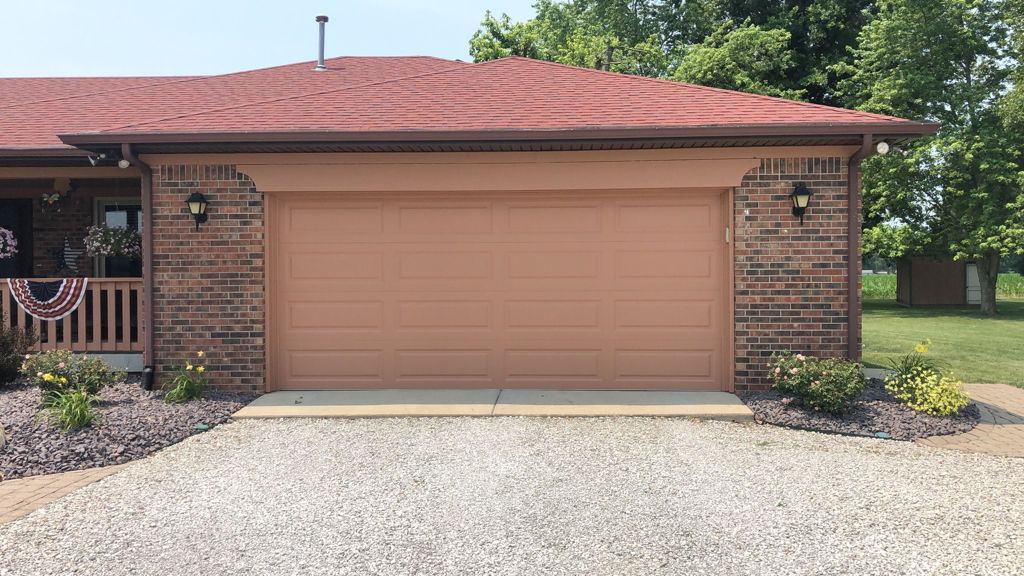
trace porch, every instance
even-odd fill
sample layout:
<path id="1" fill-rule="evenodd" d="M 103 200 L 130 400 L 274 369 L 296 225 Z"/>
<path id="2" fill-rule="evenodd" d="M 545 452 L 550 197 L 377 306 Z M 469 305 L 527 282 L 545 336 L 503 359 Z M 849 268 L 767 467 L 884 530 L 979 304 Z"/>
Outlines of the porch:
<path id="1" fill-rule="evenodd" d="M 0 227 L 11 231 L 17 241 L 17 252 L 13 257 L 0 259 L 0 320 L 4 325 L 36 330 L 39 336 L 36 351 L 67 349 L 77 352 L 128 355 L 115 363 L 128 367 L 140 366 L 144 345 L 144 299 L 141 258 L 122 256 L 89 256 L 84 239 L 93 225 L 140 231 L 142 205 L 138 171 L 96 166 L 92 168 L 0 168 Z M 42 302 L 67 279 L 84 279 L 84 289 L 62 317 L 51 319 L 26 305 L 26 299 Z M 20 299 L 13 288 L 20 285 Z"/>

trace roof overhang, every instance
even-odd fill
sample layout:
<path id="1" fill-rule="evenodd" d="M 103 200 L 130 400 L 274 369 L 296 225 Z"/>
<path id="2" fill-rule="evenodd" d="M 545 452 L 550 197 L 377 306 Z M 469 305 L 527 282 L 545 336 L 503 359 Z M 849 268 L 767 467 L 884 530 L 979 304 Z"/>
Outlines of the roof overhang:
<path id="1" fill-rule="evenodd" d="M 327 131 L 146 133 L 121 133 L 109 132 L 64 134 L 59 137 L 65 143 L 83 150 L 101 151 L 119 148 L 121 144 L 133 144 L 139 153 L 318 152 L 470 151 L 635 149 L 697 147 L 818 145 L 838 145 L 861 144 L 864 134 L 871 134 L 875 140 L 885 140 L 898 144 L 936 132 L 939 124 L 911 122 L 881 122 L 877 123 L 834 124 L 747 125 L 739 126 L 581 128 L 558 130 L 464 130 L 353 131 L 349 132 Z"/>
<path id="2" fill-rule="evenodd" d="M 90 154 L 89 150 L 82 149 L 59 147 L 46 147 L 44 148 L 26 148 L 6 149 L 0 148 L 0 167 L 14 166 L 18 167 L 51 166 L 59 167 L 70 166 L 80 166 L 87 162 L 87 158 Z"/>

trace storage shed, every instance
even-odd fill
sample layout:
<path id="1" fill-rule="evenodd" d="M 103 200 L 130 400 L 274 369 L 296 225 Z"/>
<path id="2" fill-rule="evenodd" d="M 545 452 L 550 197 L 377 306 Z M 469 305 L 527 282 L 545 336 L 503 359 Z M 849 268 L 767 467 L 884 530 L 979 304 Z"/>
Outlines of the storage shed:
<path id="1" fill-rule="evenodd" d="M 972 262 L 962 261 L 955 261 L 951 258 L 936 258 L 928 256 L 913 256 L 899 260 L 897 268 L 897 303 L 908 306 L 977 305 L 981 303 L 980 284 L 976 264 Z"/>

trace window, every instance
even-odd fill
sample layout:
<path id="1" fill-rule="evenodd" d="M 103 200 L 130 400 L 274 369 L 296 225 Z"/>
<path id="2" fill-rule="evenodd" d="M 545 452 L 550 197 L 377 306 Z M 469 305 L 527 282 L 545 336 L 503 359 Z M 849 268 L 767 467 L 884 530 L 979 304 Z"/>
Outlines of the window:
<path id="1" fill-rule="evenodd" d="M 115 199 L 107 198 L 97 199 L 96 219 L 98 224 L 103 224 L 111 228 L 131 228 L 141 233 L 142 219 L 142 208 L 138 198 Z M 142 264 L 140 259 L 123 257 L 105 257 L 97 259 L 97 276 L 102 277 L 142 277 Z"/>

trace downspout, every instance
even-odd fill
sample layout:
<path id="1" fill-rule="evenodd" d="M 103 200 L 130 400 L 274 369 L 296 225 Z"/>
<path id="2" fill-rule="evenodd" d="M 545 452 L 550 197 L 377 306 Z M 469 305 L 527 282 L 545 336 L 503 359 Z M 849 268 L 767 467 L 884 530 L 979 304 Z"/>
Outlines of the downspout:
<path id="1" fill-rule="evenodd" d="M 152 169 L 133 152 L 131 144 L 126 143 L 122 145 L 122 157 L 140 170 L 141 176 L 142 218 L 142 235 L 144 326 L 144 380 L 143 385 L 147 390 L 152 388 L 155 368 L 154 329 L 154 315 L 153 243 L 154 233 L 153 226 Z"/>
<path id="2" fill-rule="evenodd" d="M 873 134 L 864 134 L 860 148 L 849 158 L 848 167 L 848 269 L 847 287 L 849 308 L 848 321 L 848 359 L 860 361 L 861 355 L 858 339 L 858 331 L 861 321 L 861 305 L 859 289 L 860 231 L 861 196 L 860 191 L 861 176 L 860 169 L 861 161 L 871 153 L 873 141 Z"/>

